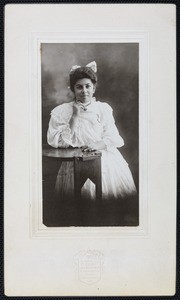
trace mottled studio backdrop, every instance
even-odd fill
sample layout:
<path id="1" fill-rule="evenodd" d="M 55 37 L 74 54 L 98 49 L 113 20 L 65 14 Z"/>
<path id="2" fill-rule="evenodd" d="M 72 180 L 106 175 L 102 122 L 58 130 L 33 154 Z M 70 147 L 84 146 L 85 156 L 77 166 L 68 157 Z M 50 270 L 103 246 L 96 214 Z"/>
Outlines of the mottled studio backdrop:
<path id="1" fill-rule="evenodd" d="M 128 162 L 137 186 L 138 187 L 138 102 L 139 48 L 138 43 L 69 43 L 63 44 L 55 43 L 43 43 L 41 48 L 42 58 L 42 135 L 43 143 L 47 143 L 46 137 L 49 119 L 51 110 L 56 106 L 62 103 L 72 101 L 73 95 L 69 88 L 69 72 L 72 66 L 77 64 L 83 66 L 95 60 L 97 64 L 98 85 L 96 90 L 95 97 L 100 101 L 109 103 L 113 109 L 115 121 L 119 131 L 126 144 L 120 150 L 127 162 Z"/>

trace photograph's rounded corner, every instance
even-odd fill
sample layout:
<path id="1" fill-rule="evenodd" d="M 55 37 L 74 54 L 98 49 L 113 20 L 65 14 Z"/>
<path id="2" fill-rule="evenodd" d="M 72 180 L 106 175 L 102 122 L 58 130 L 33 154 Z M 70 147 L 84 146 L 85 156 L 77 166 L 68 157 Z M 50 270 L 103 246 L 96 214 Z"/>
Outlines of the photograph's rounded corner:
<path id="1" fill-rule="evenodd" d="M 8 17 L 9 19 L 9 14 L 12 13 L 14 13 L 14 9 L 16 9 L 19 5 L 20 7 L 20 4 L 14 3 L 5 3 L 3 7 L 3 11 L 6 19 Z"/>
<path id="2" fill-rule="evenodd" d="M 6 298 L 15 297 L 18 295 L 15 295 L 15 294 L 11 289 L 10 290 L 6 284 L 6 280 L 5 282 L 4 286 L 5 284 L 4 289 L 3 296 L 8 297 Z"/>

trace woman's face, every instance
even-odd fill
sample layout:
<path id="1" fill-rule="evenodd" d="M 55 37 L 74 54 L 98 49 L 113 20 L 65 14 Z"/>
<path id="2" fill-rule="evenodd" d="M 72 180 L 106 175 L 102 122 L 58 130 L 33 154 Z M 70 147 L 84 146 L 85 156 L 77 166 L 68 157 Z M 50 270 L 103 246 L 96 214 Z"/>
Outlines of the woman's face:
<path id="1" fill-rule="evenodd" d="M 92 79 L 86 78 L 82 78 L 84 79 L 80 79 L 75 83 L 74 90 L 76 101 L 79 101 L 83 103 L 87 103 L 87 102 L 91 101 L 92 98 L 95 91 L 95 86 L 91 80 Z"/>

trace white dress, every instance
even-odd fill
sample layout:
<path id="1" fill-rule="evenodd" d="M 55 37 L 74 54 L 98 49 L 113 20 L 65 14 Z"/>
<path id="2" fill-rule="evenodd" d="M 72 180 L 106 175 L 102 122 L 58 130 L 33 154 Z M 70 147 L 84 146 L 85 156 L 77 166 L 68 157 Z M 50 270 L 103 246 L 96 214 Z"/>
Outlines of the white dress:
<path id="1" fill-rule="evenodd" d="M 124 142 L 117 129 L 113 116 L 111 107 L 106 103 L 97 101 L 94 97 L 93 100 L 89 106 L 88 106 L 86 111 L 82 111 L 78 117 L 77 124 L 73 135 L 71 134 L 71 130 L 69 124 L 73 111 L 73 107 L 74 101 L 57 106 L 51 112 L 51 117 L 48 130 L 47 137 L 48 144 L 56 148 L 66 148 L 70 146 L 75 147 L 80 147 L 84 145 L 87 145 L 92 142 L 96 143 L 102 139 L 106 145 L 106 150 L 101 150 L 102 154 L 101 162 L 102 166 L 102 193 L 103 199 L 115 198 L 115 199 L 136 193 L 136 188 L 129 168 L 127 163 L 117 148 L 123 146 Z M 60 198 L 66 195 L 73 196 L 73 187 L 74 183 L 73 166 L 73 162 L 62 162 L 56 181 L 56 191 L 58 191 Z M 94 200 L 95 198 L 95 185 L 89 178 L 82 188 L 82 195 L 86 196 Z"/>

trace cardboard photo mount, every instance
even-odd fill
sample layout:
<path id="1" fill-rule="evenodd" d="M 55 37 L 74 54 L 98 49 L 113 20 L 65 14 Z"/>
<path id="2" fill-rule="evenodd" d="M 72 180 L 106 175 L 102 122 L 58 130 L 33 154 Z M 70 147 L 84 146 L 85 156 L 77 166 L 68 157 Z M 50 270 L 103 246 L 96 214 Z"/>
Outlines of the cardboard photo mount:
<path id="1" fill-rule="evenodd" d="M 5 179 L 5 294 L 9 296 L 104 296 L 173 295 L 175 291 L 175 277 L 176 261 L 175 257 L 176 241 L 176 48 L 175 5 L 163 4 L 59 4 L 6 5 L 5 12 Z M 139 43 L 139 202 L 140 224 L 135 227 L 79 227 L 49 228 L 42 224 L 42 190 L 41 99 L 41 59 L 40 45 L 45 42 L 58 43 L 98 42 Z"/>

